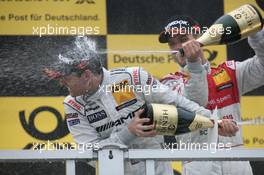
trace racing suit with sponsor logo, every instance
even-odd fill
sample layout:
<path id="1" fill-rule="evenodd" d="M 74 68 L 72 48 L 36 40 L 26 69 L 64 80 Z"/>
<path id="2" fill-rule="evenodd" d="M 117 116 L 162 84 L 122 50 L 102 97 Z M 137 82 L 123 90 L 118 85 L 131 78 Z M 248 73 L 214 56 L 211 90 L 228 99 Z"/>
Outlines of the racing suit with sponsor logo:
<path id="1" fill-rule="evenodd" d="M 208 102 L 206 108 L 212 110 L 217 106 L 218 108 L 218 117 L 223 118 L 233 119 L 236 121 L 241 121 L 240 106 L 240 96 L 260 86 L 264 85 L 264 31 L 263 30 L 248 39 L 250 45 L 254 50 L 256 55 L 242 62 L 227 61 L 216 68 L 211 68 L 208 72 L 207 78 L 209 91 Z M 185 162 L 184 165 L 183 174 L 190 175 L 206 174 L 211 175 L 238 175 L 236 174 L 245 175 L 251 175 L 252 171 L 249 162 L 225 161 L 223 162 L 217 161 L 215 162 Z M 167 76 L 162 79 L 161 82 L 175 88 L 181 87 L 182 89 L 177 91 L 184 91 L 184 74 L 180 73 L 175 73 Z M 218 141 L 225 144 L 231 143 L 233 149 L 243 146 L 242 130 L 241 126 L 235 137 L 227 137 L 219 136 Z M 207 130 L 201 130 L 197 132 L 191 133 L 179 138 L 185 142 L 197 142 L 201 143 L 206 142 Z M 199 88 L 191 85 L 189 90 Z M 205 102 L 196 101 L 201 104 L 205 104 Z M 206 94 L 206 91 L 199 94 Z M 180 86 L 177 84 L 183 84 Z"/>
<path id="2" fill-rule="evenodd" d="M 146 102 L 151 103 L 173 104 L 204 115 L 208 116 L 212 115 L 210 111 L 189 100 L 162 84 L 145 71 L 140 68 L 135 67 L 133 68 L 123 68 L 110 71 L 103 69 L 103 80 L 98 90 L 93 95 L 84 95 L 76 97 L 68 96 L 65 98 L 64 105 L 68 128 L 74 139 L 78 144 L 93 143 L 103 144 L 108 143 L 119 143 L 127 145 L 130 148 L 144 148 L 161 149 L 160 136 L 152 137 L 137 137 L 130 132 L 127 127 L 128 124 L 134 116 L 134 112 L 140 109 Z M 135 162 L 130 161 L 125 163 L 125 174 L 141 175 L 145 173 L 145 166 L 143 161 Z M 169 162 L 156 162 L 156 174 L 168 175 L 173 174 L 172 169 Z M 123 90 L 122 88 L 131 85 L 135 90 Z"/>

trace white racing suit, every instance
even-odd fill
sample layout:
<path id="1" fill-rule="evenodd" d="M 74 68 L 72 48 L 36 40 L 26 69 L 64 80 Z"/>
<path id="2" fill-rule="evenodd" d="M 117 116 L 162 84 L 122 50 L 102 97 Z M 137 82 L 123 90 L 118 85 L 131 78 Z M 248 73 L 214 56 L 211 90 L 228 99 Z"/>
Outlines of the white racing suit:
<path id="1" fill-rule="evenodd" d="M 104 143 L 119 143 L 127 145 L 129 148 L 148 149 L 161 149 L 160 140 L 160 136 L 152 137 L 137 137 L 130 132 L 127 127 L 128 124 L 134 116 L 134 112 L 140 109 L 146 102 L 151 103 L 173 104 L 204 115 L 209 117 L 211 114 L 209 110 L 207 110 L 195 103 L 178 94 L 156 80 L 149 74 L 140 68 L 136 67 L 132 68 L 126 68 L 116 69 L 111 71 L 103 70 L 103 80 L 98 90 L 90 96 L 86 95 L 75 97 L 67 96 L 64 102 L 67 124 L 70 132 L 77 143 L 81 144 L 98 143 L 99 145 Z M 145 163 L 142 161 L 125 162 L 125 174 L 138 175 L 145 175 Z M 162 161 L 164 162 L 156 162 L 155 171 L 157 175 L 172 175 L 173 172 L 169 162 Z M 124 87 L 128 85 L 133 85 L 136 89 L 133 91 L 124 91 L 120 90 L 120 87 Z M 151 86 L 154 88 L 147 88 Z"/>
<path id="2" fill-rule="evenodd" d="M 242 62 L 227 61 L 216 68 L 211 68 L 207 76 L 209 93 L 207 107 L 205 108 L 212 110 L 217 106 L 218 108 L 218 116 L 221 118 L 233 119 L 236 121 L 241 121 L 240 106 L 240 96 L 254 89 L 264 85 L 264 31 L 262 30 L 253 36 L 249 37 L 249 44 L 254 50 L 256 54 L 253 58 L 250 58 Z M 183 174 L 188 175 L 200 175 L 204 174 L 209 175 L 252 175 L 252 170 L 248 161 L 222 161 L 198 162 L 194 161 L 192 162 L 185 162 L 183 168 Z M 230 144 L 234 150 L 235 149 L 243 146 L 242 129 L 241 126 L 235 137 L 227 137 L 219 136 L 218 139 L 219 143 Z M 202 143 L 207 142 L 207 130 L 203 130 L 191 133 L 179 138 L 185 142 L 198 143 Z M 180 73 L 175 73 L 167 76 L 160 81 L 163 83 L 169 85 L 181 83 L 185 77 Z M 191 90 L 202 87 L 193 86 L 193 88 L 191 83 L 188 91 L 196 92 Z M 199 91 L 199 96 L 207 95 L 208 91 Z M 201 104 L 205 104 L 205 102 L 201 102 L 204 98 L 199 101 L 194 98 L 192 99 Z M 191 98 L 186 91 L 188 98 Z M 175 89 L 175 86 L 171 87 Z"/>

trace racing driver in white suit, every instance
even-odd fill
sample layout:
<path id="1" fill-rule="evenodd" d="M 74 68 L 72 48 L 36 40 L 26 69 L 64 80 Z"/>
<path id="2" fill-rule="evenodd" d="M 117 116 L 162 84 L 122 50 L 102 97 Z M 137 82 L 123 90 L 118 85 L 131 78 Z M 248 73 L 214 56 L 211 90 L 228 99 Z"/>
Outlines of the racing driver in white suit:
<path id="1" fill-rule="evenodd" d="M 59 56 L 59 61 L 57 65 L 52 68 L 48 68 L 44 71 L 48 76 L 59 80 L 61 84 L 68 88 L 70 95 L 65 98 L 64 103 L 66 117 L 68 128 L 74 139 L 78 144 L 93 143 L 103 144 L 108 143 L 120 143 L 128 146 L 128 148 L 151 148 L 162 149 L 153 125 L 143 125 L 150 119 L 139 117 L 143 110 L 141 109 L 146 102 L 151 103 L 173 104 L 191 111 L 199 113 L 204 115 L 210 117 L 210 111 L 187 99 L 170 90 L 167 86 L 163 85 L 149 74 L 141 68 L 137 67 L 129 68 L 122 68 L 109 71 L 102 67 L 98 54 L 91 48 L 90 49 L 88 44 L 86 49 L 77 47 Z M 143 161 L 130 161 L 125 163 L 125 174 L 137 175 L 141 175 L 145 174 L 145 165 Z M 169 162 L 164 161 L 162 162 L 155 162 L 155 173 L 158 175 L 172 175 L 173 172 Z M 224 124 L 233 130 L 226 129 L 224 135 L 234 134 L 238 128 L 231 121 Z M 133 87 L 142 87 L 143 90 L 137 89 L 133 91 L 120 91 L 120 88 L 128 86 L 133 84 Z M 149 91 L 143 88 L 150 86 Z"/>

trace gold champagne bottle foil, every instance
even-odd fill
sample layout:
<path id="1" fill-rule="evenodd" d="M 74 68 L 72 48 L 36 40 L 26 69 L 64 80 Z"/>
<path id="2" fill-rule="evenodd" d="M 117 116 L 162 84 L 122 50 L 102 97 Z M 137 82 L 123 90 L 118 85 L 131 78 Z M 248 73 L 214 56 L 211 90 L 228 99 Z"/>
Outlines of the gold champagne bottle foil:
<path id="1" fill-rule="evenodd" d="M 152 104 L 153 110 L 153 120 L 155 127 L 156 132 L 157 130 L 158 135 L 175 135 L 178 123 L 178 114 L 177 109 L 176 107 L 172 105 L 158 104 Z"/>
<path id="2" fill-rule="evenodd" d="M 204 116 L 197 114 L 196 114 L 194 119 L 192 123 L 190 124 L 188 128 L 189 128 L 190 131 L 195 131 L 199 129 L 213 128 L 214 127 L 214 123 L 208 118 Z"/>
<path id="3" fill-rule="evenodd" d="M 196 40 L 203 45 L 203 46 L 215 44 L 219 44 L 221 40 L 223 33 L 219 32 L 224 30 L 223 24 L 213 24 L 201 37 Z"/>

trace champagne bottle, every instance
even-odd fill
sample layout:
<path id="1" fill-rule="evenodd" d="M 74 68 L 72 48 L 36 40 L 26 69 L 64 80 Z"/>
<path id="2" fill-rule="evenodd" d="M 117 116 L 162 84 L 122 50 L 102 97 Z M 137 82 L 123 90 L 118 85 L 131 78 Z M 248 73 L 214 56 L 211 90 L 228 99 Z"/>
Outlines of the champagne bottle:
<path id="1" fill-rule="evenodd" d="M 253 34 L 259 31 L 263 28 L 263 20 L 261 14 L 258 10 L 257 8 L 250 4 L 246 4 L 232 11 L 216 20 L 212 26 L 199 38 L 196 40 L 201 43 L 202 46 L 208 45 L 219 44 L 226 44 L 235 42 L 245 38 L 252 34 Z"/>
<path id="2" fill-rule="evenodd" d="M 177 108 L 173 105 L 157 104 L 152 104 L 147 104 L 144 108 L 144 113 L 140 116 L 150 118 L 150 122 L 146 123 L 146 125 L 149 125 L 154 123 L 154 129 L 157 131 L 158 135 L 177 135 L 186 133 L 194 131 L 201 129 L 212 128 L 214 127 L 214 122 L 210 119 L 206 117 L 189 111 L 182 108 Z"/>

